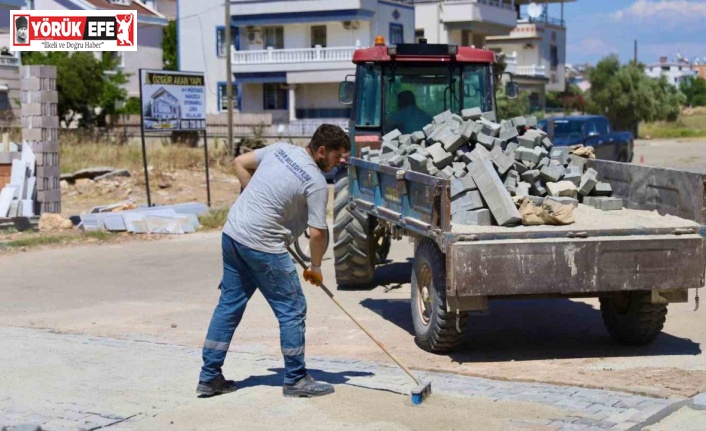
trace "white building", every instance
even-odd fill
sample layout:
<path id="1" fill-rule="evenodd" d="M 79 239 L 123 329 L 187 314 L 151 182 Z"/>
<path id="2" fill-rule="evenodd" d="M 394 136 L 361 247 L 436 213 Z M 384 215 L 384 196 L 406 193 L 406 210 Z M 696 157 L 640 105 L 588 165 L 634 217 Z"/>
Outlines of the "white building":
<path id="1" fill-rule="evenodd" d="M 670 84 L 677 87 L 688 77 L 698 77 L 698 71 L 693 68 L 691 64 L 684 62 L 668 62 L 667 57 L 661 57 L 659 63 L 645 66 L 645 71 L 647 75 L 653 78 L 658 78 L 665 76 Z"/>
<path id="2" fill-rule="evenodd" d="M 300 120 L 347 119 L 351 109 L 338 104 L 338 84 L 355 71 L 352 59 L 355 48 L 372 46 L 377 35 L 383 35 L 388 43 L 414 42 L 414 7 L 407 2 L 392 0 L 337 0 L 275 1 L 231 0 L 231 13 L 232 39 L 230 44 L 234 90 L 234 107 L 243 113 L 271 113 L 274 122 L 289 123 Z M 180 70 L 206 72 L 208 114 L 216 114 L 226 110 L 226 62 L 229 49 L 225 41 L 224 11 L 220 0 L 178 0 L 178 37 Z"/>
<path id="3" fill-rule="evenodd" d="M 20 108 L 15 101 L 20 100 L 20 91 L 19 68 L 21 64 L 20 52 L 13 52 L 9 50 L 11 43 L 10 10 L 20 9 L 24 4 L 25 0 L 0 0 L 0 127 L 13 124 L 17 125 L 21 116 Z"/>

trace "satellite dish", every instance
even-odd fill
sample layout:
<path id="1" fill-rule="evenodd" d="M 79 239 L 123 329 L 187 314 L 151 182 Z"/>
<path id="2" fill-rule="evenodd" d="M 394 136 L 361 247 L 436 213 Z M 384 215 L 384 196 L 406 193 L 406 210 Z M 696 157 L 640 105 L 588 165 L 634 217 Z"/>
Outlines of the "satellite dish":
<path id="1" fill-rule="evenodd" d="M 544 11 L 544 7 L 536 3 L 533 2 L 528 5 L 528 14 L 531 18 L 535 19 L 538 18 L 543 15 Z"/>

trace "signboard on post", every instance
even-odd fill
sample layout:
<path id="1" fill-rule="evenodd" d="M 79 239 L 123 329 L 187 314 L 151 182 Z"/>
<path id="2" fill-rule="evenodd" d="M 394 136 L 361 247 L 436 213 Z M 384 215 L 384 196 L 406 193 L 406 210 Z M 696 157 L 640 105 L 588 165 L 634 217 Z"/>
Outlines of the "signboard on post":
<path id="1" fill-rule="evenodd" d="M 206 130 L 205 84 L 204 73 L 179 72 L 156 70 L 141 70 L 141 98 L 143 129 L 147 131 L 179 131 Z"/>
<path id="2" fill-rule="evenodd" d="M 145 133 L 153 133 L 199 131 L 203 131 L 205 157 L 207 196 L 209 208 L 211 204 L 206 123 L 205 73 L 140 69 L 140 80 L 141 132 L 142 141 L 144 170 L 147 193 L 148 205 L 152 207 L 150 191 L 145 140 Z"/>

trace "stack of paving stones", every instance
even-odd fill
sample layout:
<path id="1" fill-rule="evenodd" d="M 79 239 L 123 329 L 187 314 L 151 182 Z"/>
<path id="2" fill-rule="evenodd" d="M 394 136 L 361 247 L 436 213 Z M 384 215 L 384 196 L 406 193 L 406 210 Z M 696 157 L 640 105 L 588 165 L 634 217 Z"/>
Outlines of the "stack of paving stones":
<path id="1" fill-rule="evenodd" d="M 36 185 L 35 214 L 39 215 L 43 213 L 61 213 L 60 175 L 59 160 L 59 121 L 57 109 L 58 99 L 58 93 L 56 89 L 56 66 L 22 66 L 20 71 L 21 85 L 21 103 L 22 117 L 21 117 L 23 140 L 27 142 L 36 156 L 36 173 L 37 181 Z"/>
<path id="2" fill-rule="evenodd" d="M 540 206 L 546 198 L 576 206 L 581 202 L 602 210 L 622 210 L 622 199 L 610 197 L 612 193 L 610 184 L 599 181 L 596 170 L 586 167 L 587 159 L 570 153 L 569 147 L 555 147 L 544 131 L 537 128 L 537 120 L 535 116 L 519 117 L 497 122 L 494 112 L 483 112 L 478 108 L 464 109 L 461 116 L 448 111 L 435 116 L 431 124 L 412 134 L 403 134 L 395 130 L 383 136 L 381 150 L 361 149 L 361 159 L 450 180 L 452 221 L 457 224 L 514 226 L 523 220 L 512 196 L 527 196 Z"/>

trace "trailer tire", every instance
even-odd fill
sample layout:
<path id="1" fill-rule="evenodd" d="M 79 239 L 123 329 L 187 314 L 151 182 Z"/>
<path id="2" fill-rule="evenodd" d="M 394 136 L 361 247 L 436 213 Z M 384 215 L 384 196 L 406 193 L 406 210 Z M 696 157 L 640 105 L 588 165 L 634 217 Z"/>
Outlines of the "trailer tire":
<path id="1" fill-rule="evenodd" d="M 444 255 L 433 241 L 429 239 L 423 239 L 418 245 L 415 251 L 411 282 L 411 309 L 415 334 L 415 343 L 424 350 L 433 353 L 445 353 L 453 350 L 463 339 L 463 332 L 466 325 L 467 313 L 460 313 L 459 326 L 461 332 L 457 331 L 456 318 L 456 313 L 446 311 L 446 261 Z"/>
<path id="2" fill-rule="evenodd" d="M 357 211 L 351 211 L 348 206 L 348 178 L 346 170 L 342 170 L 341 174 L 337 176 L 334 188 L 334 223 L 333 227 L 334 241 L 334 262 L 337 284 L 342 287 L 353 287 L 367 285 L 372 282 L 375 274 L 375 262 L 371 259 L 369 251 L 370 246 L 368 241 L 369 227 L 368 216 Z"/>
<path id="3" fill-rule="evenodd" d="M 600 298 L 601 311 L 604 323 L 610 335 L 614 340 L 624 344 L 633 345 L 645 345 L 651 343 L 659 334 L 662 330 L 666 320 L 667 310 L 667 304 L 651 304 L 651 292 L 640 291 L 622 292 L 615 296 Z"/>

